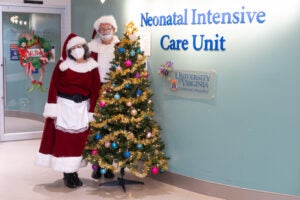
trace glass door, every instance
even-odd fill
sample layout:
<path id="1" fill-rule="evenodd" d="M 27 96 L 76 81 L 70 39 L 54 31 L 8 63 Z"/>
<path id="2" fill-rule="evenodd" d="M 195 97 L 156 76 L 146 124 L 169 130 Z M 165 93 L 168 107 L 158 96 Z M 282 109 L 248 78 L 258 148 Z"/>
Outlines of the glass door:
<path id="1" fill-rule="evenodd" d="M 61 44 L 62 32 L 63 16 L 64 9 L 50 8 L 33 8 L 13 6 L 0 6 L 1 11 L 0 22 L 2 29 L 1 38 L 1 48 L 0 53 L 1 57 L 0 88 L 1 94 L 0 107 L 0 141 L 18 140 L 40 138 L 43 128 L 44 119 L 42 114 L 47 97 L 51 75 L 57 61 L 61 54 Z"/>

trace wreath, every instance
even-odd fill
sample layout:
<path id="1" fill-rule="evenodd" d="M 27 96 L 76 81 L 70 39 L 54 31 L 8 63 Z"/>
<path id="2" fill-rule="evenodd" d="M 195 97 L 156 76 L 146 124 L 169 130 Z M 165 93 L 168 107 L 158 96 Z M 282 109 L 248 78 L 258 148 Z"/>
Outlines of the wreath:
<path id="1" fill-rule="evenodd" d="M 24 68 L 25 68 L 26 75 L 28 75 L 31 81 L 32 85 L 32 86 L 28 91 L 32 91 L 37 88 L 38 89 L 42 91 L 45 91 L 42 86 L 42 81 L 44 76 L 45 70 L 45 66 L 53 56 L 51 49 L 52 48 L 50 42 L 47 40 L 34 34 L 34 32 L 30 33 L 22 33 L 18 38 L 18 50 L 20 65 Z M 35 80 L 32 73 L 35 72 L 36 74 L 39 70 L 40 71 L 40 75 L 38 81 Z"/>

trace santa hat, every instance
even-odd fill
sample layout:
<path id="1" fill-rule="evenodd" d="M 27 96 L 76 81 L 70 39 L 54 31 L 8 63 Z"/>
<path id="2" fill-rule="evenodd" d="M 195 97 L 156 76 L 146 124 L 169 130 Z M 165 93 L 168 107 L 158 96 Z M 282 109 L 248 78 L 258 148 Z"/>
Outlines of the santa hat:
<path id="1" fill-rule="evenodd" d="M 94 28 L 92 36 L 92 40 L 94 38 L 97 33 L 97 32 L 99 28 L 100 24 L 105 23 L 111 24 L 114 28 L 116 33 L 117 31 L 117 24 L 115 19 L 114 16 L 110 15 L 106 15 L 108 16 L 103 16 L 99 18 L 95 21 L 93 28 L 94 26 Z"/>
<path id="2" fill-rule="evenodd" d="M 77 34 L 71 33 L 70 33 L 66 39 L 63 46 L 62 52 L 62 56 L 63 60 L 66 60 L 67 56 L 67 50 L 68 50 L 72 47 L 76 45 L 80 45 L 85 44 L 87 43 L 85 39 L 76 35 Z"/>

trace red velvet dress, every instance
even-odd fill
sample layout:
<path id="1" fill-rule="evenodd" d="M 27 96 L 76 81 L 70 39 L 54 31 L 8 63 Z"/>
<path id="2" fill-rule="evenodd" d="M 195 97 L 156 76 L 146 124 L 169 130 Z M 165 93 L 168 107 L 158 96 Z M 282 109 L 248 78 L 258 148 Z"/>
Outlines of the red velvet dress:
<path id="1" fill-rule="evenodd" d="M 100 79 L 98 69 L 98 64 L 94 59 L 90 58 L 87 63 L 76 63 L 75 61 L 68 59 L 59 62 L 55 68 L 52 75 L 47 102 L 43 114 L 46 118 L 39 152 L 36 158 L 36 164 L 41 166 L 50 167 L 54 170 L 69 173 L 78 171 L 79 167 L 85 166 L 87 164 L 82 159 L 82 153 L 89 133 L 88 124 L 93 118 L 94 109 L 99 95 L 100 83 Z M 88 99 L 77 103 L 72 100 L 61 97 L 60 93 L 70 95 L 79 94 L 89 98 Z"/>

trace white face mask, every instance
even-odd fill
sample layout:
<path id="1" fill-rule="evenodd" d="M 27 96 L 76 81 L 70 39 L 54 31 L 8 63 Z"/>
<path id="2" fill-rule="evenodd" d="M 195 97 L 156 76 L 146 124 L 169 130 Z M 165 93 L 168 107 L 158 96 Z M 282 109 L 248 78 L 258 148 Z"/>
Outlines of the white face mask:
<path id="1" fill-rule="evenodd" d="M 100 33 L 99 35 L 101 40 L 106 41 L 110 40 L 113 36 L 113 32 L 111 32 L 106 34 L 102 34 Z"/>
<path id="2" fill-rule="evenodd" d="M 80 47 L 81 48 L 76 48 L 71 51 L 71 55 L 76 59 L 79 59 L 83 58 L 85 52 L 84 48 Z"/>

